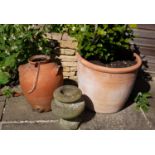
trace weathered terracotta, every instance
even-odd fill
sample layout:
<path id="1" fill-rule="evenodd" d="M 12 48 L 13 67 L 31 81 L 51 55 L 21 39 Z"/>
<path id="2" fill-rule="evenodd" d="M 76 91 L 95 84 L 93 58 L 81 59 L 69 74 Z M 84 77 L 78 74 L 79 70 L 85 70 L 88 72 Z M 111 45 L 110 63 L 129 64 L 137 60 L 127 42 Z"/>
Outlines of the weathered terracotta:
<path id="1" fill-rule="evenodd" d="M 33 109 L 38 111 L 41 112 L 46 111 L 50 111 L 51 109 L 51 103 L 53 96 L 53 94 L 54 90 L 63 84 L 63 78 L 62 71 L 58 68 L 60 68 L 56 63 L 52 63 L 49 56 L 43 55 L 34 55 L 36 56 L 32 56 L 29 60 L 28 59 L 29 63 L 22 65 L 20 65 L 18 69 L 19 71 L 19 79 L 22 91 L 27 100 L 32 106 Z"/>
<path id="2" fill-rule="evenodd" d="M 87 101 L 86 106 L 92 110 L 93 110 L 98 113 L 113 113 L 118 111 L 123 107 L 127 100 L 131 92 L 136 78 L 137 72 L 140 67 L 142 63 L 141 59 L 135 52 L 134 55 L 136 59 L 136 64 L 132 66 L 124 68 L 110 68 L 97 65 L 94 64 L 89 62 L 83 58 L 77 53 L 78 65 L 78 70 L 77 74 L 78 78 L 78 83 L 79 87 L 84 95 L 86 100 Z"/>

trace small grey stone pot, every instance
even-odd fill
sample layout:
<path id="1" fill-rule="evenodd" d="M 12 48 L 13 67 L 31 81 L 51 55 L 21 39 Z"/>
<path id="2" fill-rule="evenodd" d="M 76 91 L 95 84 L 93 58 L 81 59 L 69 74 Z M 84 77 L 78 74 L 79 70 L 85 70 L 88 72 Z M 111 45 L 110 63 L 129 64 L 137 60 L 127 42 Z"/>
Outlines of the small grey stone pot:
<path id="1" fill-rule="evenodd" d="M 60 118 L 59 123 L 64 129 L 68 129 L 73 130 L 77 129 L 79 127 L 80 123 L 82 120 L 80 117 L 80 116 L 83 112 L 85 108 L 85 102 L 82 97 L 82 93 L 80 89 L 75 86 L 67 85 L 57 88 L 54 92 L 54 98 L 52 101 L 52 105 L 53 113 L 59 117 Z"/>
<path id="2" fill-rule="evenodd" d="M 63 128 L 63 129 L 70 130 L 75 130 L 79 127 L 80 123 L 80 121 L 76 120 L 71 120 L 73 121 L 69 120 L 61 119 L 60 118 L 59 123 Z"/>
<path id="3" fill-rule="evenodd" d="M 53 113 L 56 115 L 61 118 L 66 119 L 72 119 L 77 117 L 84 111 L 85 107 L 85 102 L 80 100 L 80 101 L 73 103 L 68 104 L 66 103 L 59 102 L 59 101 L 55 99 L 52 101 Z"/>
<path id="4" fill-rule="evenodd" d="M 58 88 L 55 90 L 53 95 L 55 99 L 61 102 L 66 103 L 71 103 L 75 102 L 81 98 L 82 94 L 81 90 L 76 87 L 76 86 L 69 85 L 66 85 L 62 86 Z"/>

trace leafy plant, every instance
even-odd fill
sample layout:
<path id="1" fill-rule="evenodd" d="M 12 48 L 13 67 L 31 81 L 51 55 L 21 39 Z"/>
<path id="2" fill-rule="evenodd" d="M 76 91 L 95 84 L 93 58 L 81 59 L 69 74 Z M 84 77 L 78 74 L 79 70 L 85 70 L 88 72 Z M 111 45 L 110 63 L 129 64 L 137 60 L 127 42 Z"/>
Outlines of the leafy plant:
<path id="1" fill-rule="evenodd" d="M 46 38 L 45 34 L 47 30 L 47 26 L 45 25 L 21 25 L 15 24 L 17 25 L 13 25 L 3 24 L 5 25 L 0 25 L 0 86 L 8 83 L 13 80 L 17 79 L 18 72 L 17 71 L 17 67 L 21 64 L 26 63 L 28 58 L 31 56 L 35 54 L 46 54 L 51 55 L 53 48 L 51 45 L 51 41 Z"/>
<path id="2" fill-rule="evenodd" d="M 3 87 L 1 91 L 2 93 L 2 95 L 4 95 L 9 98 L 10 97 L 12 96 L 13 92 L 13 90 L 8 86 L 4 86 L 6 87 Z"/>
<path id="3" fill-rule="evenodd" d="M 6 72 L 4 72 L 0 71 L 0 84 L 5 84 L 9 82 L 10 75 Z"/>
<path id="4" fill-rule="evenodd" d="M 144 93 L 140 92 L 139 92 L 134 100 L 136 104 L 136 108 L 145 111 L 143 112 L 147 112 L 149 109 L 149 102 L 148 98 L 152 97 L 151 96 L 151 94 L 147 92 Z"/>
<path id="5" fill-rule="evenodd" d="M 117 60 L 124 55 L 124 57 L 130 57 L 130 59 L 133 55 L 131 51 L 130 50 L 130 42 L 133 38 L 133 32 L 131 28 L 131 27 L 135 27 L 136 25 L 119 24 L 68 24 L 60 25 L 56 24 L 57 25 L 52 25 L 51 30 L 51 31 L 62 32 L 68 32 L 68 34 L 76 38 L 76 39 L 78 43 L 78 49 L 77 49 L 83 57 L 87 59 L 91 59 L 91 58 L 99 60 L 105 63 L 111 62 L 112 61 Z"/>
<path id="6" fill-rule="evenodd" d="M 45 37 L 46 32 L 57 32 L 62 33 L 66 32 L 77 40 L 78 44 L 78 48 L 77 49 L 84 58 L 89 59 L 95 58 L 96 59 L 106 63 L 116 60 L 124 54 L 125 56 L 132 55 L 132 52 L 129 52 L 131 54 L 127 54 L 129 50 L 130 50 L 130 46 L 129 41 L 133 38 L 133 34 L 131 29 L 129 25 L 113 24 L 63 24 L 41 25 L 18 25 L 20 24 L 13 25 L 9 25 L 5 24 L 0 26 L 0 87 L 18 79 L 18 74 L 17 69 L 20 64 L 26 63 L 29 57 L 35 54 L 46 54 L 51 55 L 54 47 L 53 42 Z M 135 27 L 135 25 L 132 26 Z"/>

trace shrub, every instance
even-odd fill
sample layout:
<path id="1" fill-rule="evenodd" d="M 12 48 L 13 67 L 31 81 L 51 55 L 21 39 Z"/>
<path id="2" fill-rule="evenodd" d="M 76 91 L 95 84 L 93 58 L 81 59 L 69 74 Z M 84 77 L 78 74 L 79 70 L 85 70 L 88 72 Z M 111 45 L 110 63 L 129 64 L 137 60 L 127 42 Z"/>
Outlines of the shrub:
<path id="1" fill-rule="evenodd" d="M 0 85 L 4 85 L 18 78 L 17 67 L 21 64 L 26 63 L 29 57 L 35 54 L 46 54 L 51 55 L 55 45 L 49 40 L 45 37 L 45 32 L 58 32 L 62 33 L 66 32 L 77 40 L 78 44 L 77 50 L 84 58 L 89 59 L 96 59 L 106 63 L 119 59 L 119 57 L 123 55 L 127 56 L 132 56 L 132 52 L 126 52 L 130 50 L 130 41 L 133 37 L 132 31 L 129 25 L 113 24 L 65 24 L 41 25 L 21 25 L 15 24 L 17 25 L 0 25 Z"/>
<path id="2" fill-rule="evenodd" d="M 6 84 L 11 81 L 16 79 L 18 74 L 17 69 L 17 67 L 21 64 L 25 63 L 29 57 L 35 54 L 49 54 L 49 56 L 52 52 L 52 48 L 50 43 L 49 40 L 44 37 L 44 34 L 47 30 L 46 25 L 42 26 L 36 25 L 0 25 L 0 85 L 2 85 Z"/>
<path id="3" fill-rule="evenodd" d="M 60 32 L 68 32 L 71 36 L 75 37 L 78 43 L 78 49 L 77 49 L 84 58 L 89 59 L 94 58 L 101 61 L 105 63 L 113 61 L 118 59 L 123 55 L 132 57 L 132 54 L 130 50 L 130 42 L 133 38 L 133 32 L 130 25 L 124 24 L 96 24 L 98 25 L 92 24 L 65 24 L 59 25 L 55 24 L 57 25 L 52 25 L 51 30 L 51 31 Z M 136 25 L 132 25 L 132 27 L 134 26 Z"/>

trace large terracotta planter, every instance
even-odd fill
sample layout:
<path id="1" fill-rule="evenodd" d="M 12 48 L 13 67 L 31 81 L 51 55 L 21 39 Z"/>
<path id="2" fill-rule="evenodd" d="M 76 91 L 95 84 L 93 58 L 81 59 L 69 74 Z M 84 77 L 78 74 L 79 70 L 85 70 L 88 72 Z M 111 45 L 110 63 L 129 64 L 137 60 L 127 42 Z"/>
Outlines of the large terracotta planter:
<path id="1" fill-rule="evenodd" d="M 94 64 L 89 62 L 83 58 L 77 53 L 78 67 L 78 73 L 77 71 L 78 79 L 78 83 L 79 87 L 84 95 L 86 100 L 86 106 L 92 110 L 93 110 L 98 113 L 113 113 L 118 111 L 123 107 L 127 100 L 131 92 L 136 78 L 137 72 L 140 67 L 142 63 L 141 59 L 135 52 L 134 55 L 136 59 L 136 64 L 132 66 L 124 68 L 110 68 L 97 65 Z"/>
<path id="2" fill-rule="evenodd" d="M 41 112 L 46 111 L 50 111 L 51 109 L 51 103 L 53 96 L 53 94 L 54 90 L 63 84 L 63 77 L 62 72 L 59 68 L 59 67 L 56 63 L 52 63 L 49 56 L 43 55 L 34 55 L 36 56 L 32 56 L 29 60 L 28 59 L 29 63 L 22 65 L 20 65 L 18 69 L 19 71 L 19 79 L 20 83 L 23 93 L 27 100 L 32 106 L 33 109 L 38 111 Z"/>

